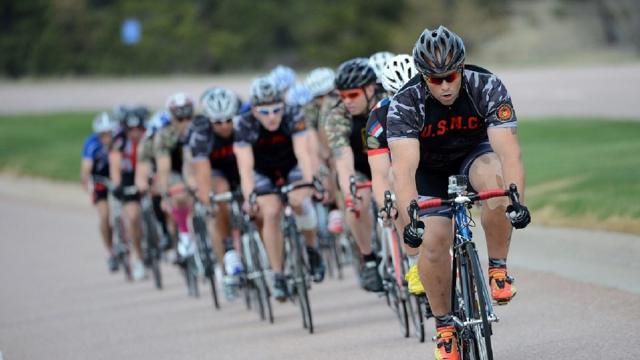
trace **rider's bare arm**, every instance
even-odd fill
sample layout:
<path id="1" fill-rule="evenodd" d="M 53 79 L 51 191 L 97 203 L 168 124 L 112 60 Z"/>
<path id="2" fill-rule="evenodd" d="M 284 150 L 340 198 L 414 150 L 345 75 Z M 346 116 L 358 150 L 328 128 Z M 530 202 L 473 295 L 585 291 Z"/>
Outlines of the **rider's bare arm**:
<path id="1" fill-rule="evenodd" d="M 313 158 L 317 154 L 309 152 L 309 135 L 308 131 L 304 131 L 306 132 L 297 134 L 292 137 L 293 149 L 305 181 L 312 181 L 314 172 L 313 169 L 314 160 Z"/>
<path id="2" fill-rule="evenodd" d="M 208 159 L 199 159 L 192 162 L 194 174 L 194 178 L 197 190 L 197 195 L 199 199 L 203 204 L 208 205 L 209 203 L 209 199 L 208 195 L 211 190 L 212 186 L 211 181 L 211 167 L 210 163 Z"/>
<path id="3" fill-rule="evenodd" d="M 157 182 L 158 190 L 160 194 L 164 194 L 168 191 L 169 183 L 169 178 L 171 170 L 171 157 L 167 154 L 159 154 L 156 158 L 157 175 L 156 178 Z"/>
<path id="4" fill-rule="evenodd" d="M 118 186 L 121 182 L 121 169 L 122 153 L 119 151 L 111 151 L 109 154 L 109 168 L 110 180 L 113 186 Z"/>
<path id="5" fill-rule="evenodd" d="M 394 187 L 396 191 L 397 206 L 400 214 L 400 220 L 403 226 L 409 223 L 408 215 L 406 210 L 411 200 L 418 196 L 415 178 L 416 170 L 418 166 L 420 158 L 420 149 L 418 140 L 413 138 L 404 138 L 390 141 L 389 146 L 393 159 L 392 166 L 395 182 Z"/>
<path id="6" fill-rule="evenodd" d="M 83 158 L 81 162 L 81 167 L 80 176 L 83 187 L 86 191 L 88 191 L 90 186 L 89 182 L 90 180 L 91 170 L 93 166 L 93 161 L 94 160 L 90 159 Z"/>
<path id="7" fill-rule="evenodd" d="M 350 177 L 355 175 L 354 160 L 353 152 L 350 146 L 344 146 L 333 150 L 333 156 L 335 160 L 336 169 L 338 176 L 339 185 L 345 196 L 349 196 L 350 182 Z"/>
<path id="8" fill-rule="evenodd" d="M 249 144 L 242 144 L 234 143 L 234 152 L 238 166 L 238 170 L 240 175 L 242 193 L 245 199 L 249 199 L 249 196 L 254 188 L 254 158 L 252 148 Z"/>
<path id="9" fill-rule="evenodd" d="M 376 202 L 380 207 L 384 202 L 384 194 L 386 190 L 392 190 L 389 178 L 391 163 L 387 152 L 375 155 L 368 155 L 368 161 L 371 169 L 372 181 L 372 188 Z"/>
<path id="10" fill-rule="evenodd" d="M 521 151 L 517 135 L 516 127 L 498 128 L 500 127 L 490 127 L 487 132 L 490 143 L 494 151 L 499 157 L 502 167 L 503 176 L 505 183 L 505 187 L 512 183 L 517 185 L 520 197 L 520 201 L 524 203 L 524 185 L 525 179 L 523 163 L 521 157 Z"/>

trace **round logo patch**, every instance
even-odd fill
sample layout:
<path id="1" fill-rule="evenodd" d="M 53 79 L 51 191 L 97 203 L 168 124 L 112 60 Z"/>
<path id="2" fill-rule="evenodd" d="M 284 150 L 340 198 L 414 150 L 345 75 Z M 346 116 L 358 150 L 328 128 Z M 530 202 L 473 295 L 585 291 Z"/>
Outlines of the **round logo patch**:
<path id="1" fill-rule="evenodd" d="M 508 104 L 506 103 L 502 103 L 498 108 L 496 113 L 499 120 L 505 122 L 511 120 L 513 116 L 513 111 L 512 107 Z"/>
<path id="2" fill-rule="evenodd" d="M 367 145 L 369 149 L 376 149 L 380 147 L 380 141 L 375 137 L 370 135 L 370 136 L 367 137 Z"/>

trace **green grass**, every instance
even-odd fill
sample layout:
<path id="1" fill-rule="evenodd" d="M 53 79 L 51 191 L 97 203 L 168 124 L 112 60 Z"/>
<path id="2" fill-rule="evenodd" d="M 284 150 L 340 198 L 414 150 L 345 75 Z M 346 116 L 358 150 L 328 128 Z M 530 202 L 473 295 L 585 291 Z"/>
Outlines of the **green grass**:
<path id="1" fill-rule="evenodd" d="M 595 119 L 548 119 L 539 121 L 521 122 L 519 134 L 522 146 L 528 187 L 531 191 L 531 196 L 527 196 L 527 203 L 534 209 L 551 207 L 567 216 L 592 216 L 598 219 L 604 219 L 611 216 L 640 218 L 640 122 L 606 121 Z"/>
<path id="2" fill-rule="evenodd" d="M 584 219 L 602 220 L 613 217 L 626 218 L 637 223 L 640 218 L 640 122 L 616 121 L 597 119 L 550 119 L 520 122 L 519 136 L 522 145 L 527 177 L 527 205 L 534 210 L 553 209 L 553 215 L 571 219 L 582 218 L 581 224 L 588 225 Z M 77 181 L 82 143 L 91 130 L 92 113 L 70 113 L 32 116 L 0 116 L 0 170 L 61 180 Z"/>
<path id="3" fill-rule="evenodd" d="M 5 171 L 60 180 L 78 180 L 81 152 L 84 139 L 91 131 L 91 124 L 95 113 L 60 113 L 62 114 L 15 116 L 0 116 L 0 171 Z"/>

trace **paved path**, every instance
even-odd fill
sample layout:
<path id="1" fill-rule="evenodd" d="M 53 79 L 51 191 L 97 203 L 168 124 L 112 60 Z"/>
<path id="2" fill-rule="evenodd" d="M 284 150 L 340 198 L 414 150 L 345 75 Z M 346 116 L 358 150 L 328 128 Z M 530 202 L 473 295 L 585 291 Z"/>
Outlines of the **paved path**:
<path id="1" fill-rule="evenodd" d="M 636 86 L 640 81 L 640 64 L 609 66 L 563 67 L 532 69 L 491 69 L 502 78 L 511 93 L 518 115 L 532 117 L 553 115 L 619 117 L 640 119 L 635 104 L 638 92 Z M 164 105 L 164 101 L 169 94 L 178 91 L 186 91 L 198 97 L 207 87 L 215 85 L 227 86 L 246 98 L 252 75 L 222 75 L 218 76 L 195 76 L 158 78 L 61 80 L 12 82 L 0 81 L 0 114 L 15 113 L 41 113 L 46 112 L 109 109 L 119 103 L 141 103 L 158 108 Z"/>
<path id="2" fill-rule="evenodd" d="M 256 314 L 246 311 L 241 303 L 223 303 L 220 311 L 212 310 L 209 298 L 188 299 L 180 274 L 170 265 L 163 266 L 166 288 L 157 292 L 149 282 L 126 284 L 121 275 L 107 274 L 103 250 L 98 242 L 95 215 L 74 188 L 49 184 L 48 192 L 42 190 L 43 182 L 11 186 L 12 180 L 0 176 L 0 351 L 6 359 L 286 359 L 407 359 L 430 358 L 434 345 L 400 337 L 396 320 L 382 299 L 358 289 L 352 274 L 342 281 L 329 279 L 312 290 L 311 298 L 317 329 L 317 334 L 309 335 L 301 329 L 297 308 L 289 304 L 275 306 L 276 323 L 271 325 L 258 321 Z M 637 359 L 640 349 L 637 334 L 640 330 L 640 289 L 638 285 L 640 238 L 618 234 L 532 227 L 517 234 L 512 244 L 511 269 L 517 280 L 519 295 L 510 306 L 496 308 L 501 320 L 495 327 L 495 359 Z M 433 334 L 431 320 L 428 324 L 429 335 Z M 30 192 L 19 189 L 37 189 Z"/>

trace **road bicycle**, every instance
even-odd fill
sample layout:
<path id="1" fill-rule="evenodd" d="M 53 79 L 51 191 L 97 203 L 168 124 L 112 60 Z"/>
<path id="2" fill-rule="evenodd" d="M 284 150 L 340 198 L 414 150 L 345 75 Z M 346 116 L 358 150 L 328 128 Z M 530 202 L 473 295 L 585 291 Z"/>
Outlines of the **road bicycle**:
<path id="1" fill-rule="evenodd" d="M 494 312 L 487 284 L 483 273 L 470 228 L 476 226 L 469 212 L 475 202 L 497 197 L 508 196 L 514 206 L 519 205 L 519 197 L 516 185 L 511 183 L 508 190 L 498 189 L 482 191 L 476 194 L 467 192 L 467 176 L 458 175 L 449 177 L 449 183 L 448 187 L 449 199 L 435 198 L 419 201 L 413 199 L 408 208 L 411 225 L 415 231 L 417 224 L 419 210 L 447 206 L 453 210 L 454 234 L 452 249 L 452 271 L 451 300 L 453 317 L 458 336 L 458 346 L 463 359 L 493 359 L 491 339 L 492 331 L 492 323 L 500 321 Z"/>
<path id="2" fill-rule="evenodd" d="M 289 193 L 293 191 L 305 188 L 314 188 L 318 192 L 323 192 L 322 185 L 318 180 L 308 183 L 294 183 L 280 187 L 275 190 L 260 192 L 254 192 L 249 202 L 255 205 L 257 196 L 262 196 L 275 194 L 279 196 L 284 206 L 282 225 L 284 241 L 284 275 L 286 279 L 289 298 L 291 301 L 298 304 L 301 310 L 303 327 L 311 333 L 314 332 L 312 313 L 308 292 L 310 288 L 311 281 L 309 261 L 304 246 L 304 240 L 296 224 L 293 210 L 289 202 Z"/>
<path id="3" fill-rule="evenodd" d="M 244 292 L 245 302 L 248 309 L 252 308 L 254 301 L 258 305 L 257 309 L 261 319 L 273 323 L 273 314 L 270 296 L 271 296 L 269 288 L 267 284 L 267 273 L 269 266 L 266 253 L 256 225 L 250 215 L 242 211 L 242 203 L 243 199 L 241 191 L 237 190 L 216 194 L 210 194 L 210 200 L 213 205 L 225 202 L 230 203 L 232 234 L 234 247 L 241 257 L 245 271 L 240 274 L 241 280 L 240 285 Z"/>

